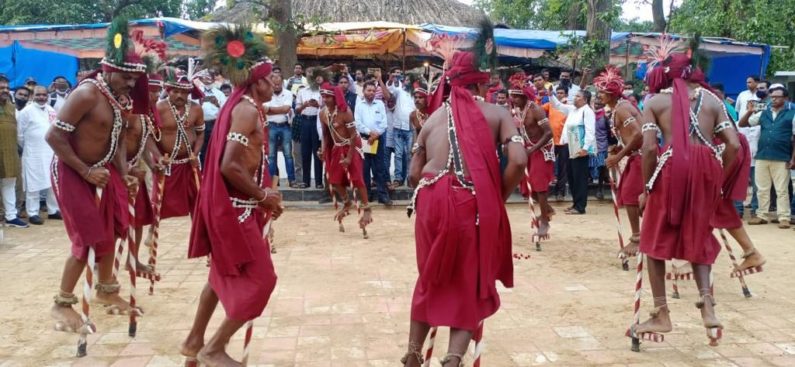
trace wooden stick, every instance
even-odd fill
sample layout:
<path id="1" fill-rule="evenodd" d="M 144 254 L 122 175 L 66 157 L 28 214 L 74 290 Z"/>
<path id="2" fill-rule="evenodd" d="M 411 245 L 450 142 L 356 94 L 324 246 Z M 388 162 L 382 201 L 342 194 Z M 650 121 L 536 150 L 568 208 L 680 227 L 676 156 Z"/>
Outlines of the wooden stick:
<path id="1" fill-rule="evenodd" d="M 736 257 L 734 255 L 731 247 L 723 229 L 720 229 L 719 232 L 725 247 L 732 263 L 734 269 L 738 268 Z M 744 275 L 741 271 L 737 277 L 740 283 L 743 294 L 746 298 L 752 297 L 749 289 L 744 279 Z"/>
<path id="2" fill-rule="evenodd" d="M 616 181 L 617 177 L 620 181 L 620 175 L 616 170 L 610 169 L 608 171 L 609 177 L 609 181 L 612 197 L 614 212 L 616 219 L 618 240 L 621 251 L 625 248 L 624 243 L 622 231 L 622 224 L 621 224 L 619 208 L 617 198 L 618 193 Z M 622 262 L 622 269 L 628 272 L 629 268 L 628 259 L 623 252 L 619 252 L 619 258 Z"/>

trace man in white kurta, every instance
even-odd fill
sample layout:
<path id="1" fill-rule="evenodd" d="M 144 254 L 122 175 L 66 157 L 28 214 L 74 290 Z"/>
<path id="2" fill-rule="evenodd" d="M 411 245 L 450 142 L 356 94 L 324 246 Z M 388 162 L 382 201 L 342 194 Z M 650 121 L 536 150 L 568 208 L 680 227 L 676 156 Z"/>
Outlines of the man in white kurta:
<path id="1" fill-rule="evenodd" d="M 49 97 L 46 89 L 42 87 L 36 87 L 34 91 L 34 103 L 30 103 L 17 114 L 18 134 L 18 142 L 23 147 L 22 162 L 22 168 L 23 188 L 26 193 L 26 208 L 29 215 L 29 223 L 34 224 L 43 224 L 43 220 L 39 217 L 41 192 L 45 190 L 48 215 L 50 219 L 59 219 L 60 215 L 58 205 L 51 187 L 50 168 L 54 152 L 45 140 L 45 135 L 56 117 L 56 112 L 47 101 Z"/>

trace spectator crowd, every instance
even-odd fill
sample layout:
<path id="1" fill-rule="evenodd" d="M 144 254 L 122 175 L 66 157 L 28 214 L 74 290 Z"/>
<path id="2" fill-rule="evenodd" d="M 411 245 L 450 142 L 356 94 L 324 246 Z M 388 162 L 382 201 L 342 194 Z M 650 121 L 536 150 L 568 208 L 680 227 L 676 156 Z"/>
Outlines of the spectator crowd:
<path id="1" fill-rule="evenodd" d="M 286 179 L 292 189 L 326 188 L 323 164 L 318 155 L 323 135 L 318 116 L 322 107 L 320 86 L 328 82 L 338 86 L 344 91 L 345 102 L 353 112 L 356 129 L 364 143 L 364 178 L 372 201 L 392 206 L 391 192 L 407 184 L 413 142 L 425 119 L 425 94 L 417 94 L 418 90 L 433 91 L 433 75 L 413 75 L 395 66 L 384 75 L 378 69 L 372 72 L 352 71 L 343 63 L 309 68 L 297 63 L 289 76 L 276 66 L 272 76 L 274 92 L 268 107 L 289 107 L 288 113 L 268 115 L 269 133 L 269 169 L 271 175 Z M 528 78 L 536 90 L 536 104 L 544 109 L 552 131 L 555 156 L 555 178 L 549 188 L 550 196 L 561 202 L 569 193 L 574 201 L 567 214 L 585 214 L 589 194 L 603 200 L 610 185 L 605 163 L 610 147 L 616 144 L 609 113 L 588 81 L 591 73 L 587 69 L 579 77 L 569 70 L 561 70 L 555 79 L 550 70 L 542 69 Z M 25 227 L 29 224 L 42 224 L 41 203 L 45 204 L 48 219 L 60 219 L 60 214 L 51 188 L 49 167 L 54 153 L 43 139 L 72 87 L 65 77 L 56 77 L 49 86 L 40 85 L 31 77 L 21 86 L 10 92 L 8 79 L 0 74 L 0 177 L 5 221 L 8 226 Z M 732 100 L 723 95 L 723 86 L 715 83 L 712 87 L 724 101 L 727 111 L 749 143 L 753 160 L 751 175 L 752 190 L 748 202 L 737 202 L 736 207 L 741 216 L 747 211 L 750 225 L 774 223 L 784 229 L 795 223 L 791 210 L 795 203 L 792 191 L 791 171 L 794 167 L 795 105 L 790 100 L 788 91 L 782 84 L 770 84 L 754 75 L 747 78 L 747 89 Z M 205 93 L 201 103 L 206 125 L 205 148 L 219 111 L 232 91 L 230 84 L 214 71 L 206 69 L 194 74 L 194 83 Z M 505 74 L 493 73 L 485 101 L 512 110 L 506 81 L 509 74 L 507 69 Z M 626 84 L 623 97 L 642 110 L 649 89 L 639 82 Z"/>

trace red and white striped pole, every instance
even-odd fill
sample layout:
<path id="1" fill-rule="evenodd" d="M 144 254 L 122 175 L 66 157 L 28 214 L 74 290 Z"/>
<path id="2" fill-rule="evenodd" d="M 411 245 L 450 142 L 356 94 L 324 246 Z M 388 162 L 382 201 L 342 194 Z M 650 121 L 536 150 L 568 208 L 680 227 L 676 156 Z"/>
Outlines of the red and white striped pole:
<path id="1" fill-rule="evenodd" d="M 149 248 L 150 254 L 148 264 L 150 265 L 152 274 L 149 278 L 150 281 L 149 294 L 153 294 L 154 290 L 154 284 L 156 280 L 155 274 L 156 270 L 156 264 L 157 252 L 159 237 L 159 227 L 161 219 L 161 212 L 164 190 L 165 174 L 160 173 L 157 180 L 154 214 L 154 220 L 151 228 L 152 238 L 152 242 Z"/>
<path id="2" fill-rule="evenodd" d="M 425 362 L 423 367 L 430 367 L 431 363 L 431 359 L 433 352 L 435 342 L 436 334 L 437 336 L 438 327 L 433 327 L 430 329 L 430 333 L 428 341 L 427 350 L 425 356 Z"/>
<path id="3" fill-rule="evenodd" d="M 530 174 L 527 168 L 525 170 L 525 183 L 527 187 L 528 193 L 528 202 L 531 215 L 531 229 L 535 229 L 536 232 L 531 235 L 531 242 L 534 243 L 537 251 L 541 251 L 541 246 L 540 242 L 541 238 L 537 234 L 539 227 L 539 220 L 535 212 L 535 208 L 534 201 L 532 195 L 532 188 L 529 179 Z"/>
<path id="4" fill-rule="evenodd" d="M 137 332 L 137 322 L 136 318 L 137 314 L 136 303 L 136 295 L 137 259 L 133 254 L 133 250 L 136 246 L 135 241 L 135 198 L 131 196 L 128 200 L 128 209 L 130 221 L 130 225 L 127 238 L 128 244 L 128 249 L 127 264 L 129 268 L 130 284 L 130 308 L 128 334 L 129 337 L 135 337 Z"/>
<path id="5" fill-rule="evenodd" d="M 90 302 L 92 294 L 94 270 L 96 263 L 96 256 L 94 247 L 89 247 L 87 259 L 85 279 L 83 289 L 83 295 L 81 303 L 81 318 L 83 322 L 80 332 L 76 357 L 83 357 L 87 355 L 87 335 L 95 333 L 96 329 L 90 319 Z M 100 207 L 103 190 L 102 188 L 96 187 L 95 201 L 97 206 Z"/>
<path id="6" fill-rule="evenodd" d="M 473 357 L 474 361 L 473 363 L 473 367 L 480 367 L 482 352 L 484 348 L 483 338 L 484 320 L 481 320 L 478 327 L 473 334 L 472 339 L 474 340 L 475 344 L 473 352 Z"/>
<path id="7" fill-rule="evenodd" d="M 736 257 L 734 255 L 731 247 L 723 229 L 720 229 L 719 232 L 725 247 L 732 263 L 734 269 L 738 268 Z M 741 271 L 732 273 L 732 277 L 737 277 L 740 283 L 743 293 L 746 298 L 752 297 L 751 293 L 744 279 L 744 275 Z"/>
<path id="8" fill-rule="evenodd" d="M 611 169 L 608 170 L 611 193 L 614 211 L 614 214 L 616 218 L 617 227 L 617 232 L 620 249 L 623 250 L 625 246 L 624 243 L 622 231 L 622 224 L 621 224 L 619 208 L 617 198 L 618 193 L 616 179 L 620 180 L 620 173 L 616 170 Z M 628 259 L 623 252 L 619 252 L 619 258 L 622 262 L 622 269 L 628 272 L 629 268 Z"/>

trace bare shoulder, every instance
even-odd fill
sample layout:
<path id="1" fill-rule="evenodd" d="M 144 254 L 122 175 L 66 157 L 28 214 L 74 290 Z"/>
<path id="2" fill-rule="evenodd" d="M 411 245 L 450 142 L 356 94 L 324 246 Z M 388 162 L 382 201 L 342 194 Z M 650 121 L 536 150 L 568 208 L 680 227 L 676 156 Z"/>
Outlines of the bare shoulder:
<path id="1" fill-rule="evenodd" d="M 168 102 L 166 99 L 161 99 L 156 103 L 156 107 L 159 113 L 160 111 L 161 113 L 169 111 L 169 107 Z"/>
<path id="2" fill-rule="evenodd" d="M 191 114 L 196 114 L 201 113 L 203 116 L 203 111 L 200 104 L 192 102 L 190 102 Z"/>
<path id="3" fill-rule="evenodd" d="M 67 102 L 75 103 L 76 102 L 82 102 L 91 101 L 100 98 L 100 92 L 97 87 L 90 83 L 82 83 L 74 90 L 70 93 L 67 99 Z"/>
<path id="4" fill-rule="evenodd" d="M 432 127 L 446 122 L 446 110 L 443 108 L 439 108 L 433 112 L 429 118 L 427 119 L 423 129 L 428 128 L 432 128 Z"/>
<path id="5" fill-rule="evenodd" d="M 258 117 L 258 112 L 256 108 L 252 104 L 243 102 L 242 100 L 232 109 L 232 120 L 233 124 L 238 121 L 255 121 Z"/>

